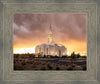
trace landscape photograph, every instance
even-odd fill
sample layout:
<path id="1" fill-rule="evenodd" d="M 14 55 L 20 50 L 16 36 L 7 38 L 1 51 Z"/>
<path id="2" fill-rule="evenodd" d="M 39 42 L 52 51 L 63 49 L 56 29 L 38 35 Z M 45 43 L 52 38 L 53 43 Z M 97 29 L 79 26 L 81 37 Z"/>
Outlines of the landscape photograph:
<path id="1" fill-rule="evenodd" d="M 87 34 L 86 30 L 87 24 L 87 16 L 86 14 L 82 14 L 74 13 L 76 14 L 70 13 L 57 13 L 31 14 L 16 13 L 15 15 L 14 13 L 13 28 L 13 69 L 16 71 L 22 71 L 20 70 L 28 71 L 32 70 L 33 71 L 49 71 L 47 70 L 54 71 L 59 71 L 63 70 L 70 71 L 86 71 L 87 69 Z"/>

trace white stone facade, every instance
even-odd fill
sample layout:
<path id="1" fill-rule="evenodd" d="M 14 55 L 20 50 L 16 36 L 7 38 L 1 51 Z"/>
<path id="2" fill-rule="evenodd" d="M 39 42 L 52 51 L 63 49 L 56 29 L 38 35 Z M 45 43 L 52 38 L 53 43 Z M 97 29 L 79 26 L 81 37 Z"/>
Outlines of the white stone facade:
<path id="1" fill-rule="evenodd" d="M 55 43 L 49 44 L 51 43 L 46 43 L 44 44 L 43 44 L 36 46 L 35 52 L 38 53 L 40 53 L 42 56 L 47 55 L 58 56 L 62 57 L 60 56 L 66 55 L 67 50 L 66 49 L 63 45 L 60 45 Z"/>
<path id="2" fill-rule="evenodd" d="M 35 49 L 35 53 L 41 54 L 42 56 L 47 55 L 57 56 L 62 57 L 60 56 L 66 55 L 67 51 L 66 47 L 60 44 L 57 44 L 54 42 L 52 29 L 51 28 L 51 24 L 50 27 L 50 31 L 48 37 L 48 42 L 43 44 L 37 45 Z"/>

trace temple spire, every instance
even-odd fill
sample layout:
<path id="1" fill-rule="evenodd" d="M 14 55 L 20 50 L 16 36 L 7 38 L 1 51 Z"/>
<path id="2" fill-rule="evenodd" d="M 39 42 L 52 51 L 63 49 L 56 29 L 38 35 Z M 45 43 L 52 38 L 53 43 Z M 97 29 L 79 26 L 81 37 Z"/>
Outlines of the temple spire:
<path id="1" fill-rule="evenodd" d="M 53 43 L 54 42 L 53 38 L 53 34 L 51 24 L 50 25 L 50 31 L 48 37 L 48 43 Z"/>
<path id="2" fill-rule="evenodd" d="M 52 28 L 50 23 L 50 30 L 49 34 L 52 34 Z"/>

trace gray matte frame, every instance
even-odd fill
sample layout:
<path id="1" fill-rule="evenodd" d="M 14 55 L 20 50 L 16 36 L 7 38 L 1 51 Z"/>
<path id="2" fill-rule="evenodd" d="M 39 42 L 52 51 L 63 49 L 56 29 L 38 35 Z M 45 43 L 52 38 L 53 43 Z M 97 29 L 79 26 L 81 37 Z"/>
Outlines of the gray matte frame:
<path id="1" fill-rule="evenodd" d="M 100 46 L 99 44 L 100 40 L 99 36 L 100 34 L 99 30 L 100 30 L 99 16 L 100 12 L 99 7 L 100 4 L 99 1 L 95 0 L 85 0 L 84 2 L 81 0 L 71 0 L 73 1 L 59 0 L 60 1 L 55 0 L 49 1 L 51 0 L 46 1 L 46 0 L 39 1 L 33 0 L 24 0 L 20 1 L 12 0 L 6 1 L 8 0 L 2 0 L 0 6 L 1 4 L 1 17 L 0 43 L 0 56 L 1 64 L 0 62 L 1 67 L 0 74 L 1 74 L 0 83 L 5 84 L 17 83 L 34 84 L 48 84 L 52 83 L 57 84 L 88 84 L 92 83 L 96 84 L 100 84 L 100 76 L 99 78 L 100 73 L 100 69 L 99 64 L 100 60 L 99 56 L 100 54 L 99 49 L 100 51 Z M 87 63 L 88 61 L 87 66 L 88 67 L 87 71 L 44 71 L 13 71 L 13 15 L 16 13 L 86 13 L 87 15 Z"/>

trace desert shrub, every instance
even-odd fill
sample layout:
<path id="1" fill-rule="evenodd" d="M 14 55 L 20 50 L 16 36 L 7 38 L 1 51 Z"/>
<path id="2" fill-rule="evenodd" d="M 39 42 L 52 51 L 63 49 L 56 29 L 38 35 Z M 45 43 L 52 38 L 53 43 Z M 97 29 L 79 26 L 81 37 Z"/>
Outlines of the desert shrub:
<path id="1" fill-rule="evenodd" d="M 33 62 L 31 61 L 29 61 L 29 64 L 33 64 Z"/>
<path id="2" fill-rule="evenodd" d="M 52 66 L 48 64 L 47 66 L 49 70 L 52 70 Z"/>
<path id="3" fill-rule="evenodd" d="M 72 67 L 75 67 L 75 65 L 72 65 Z"/>
<path id="4" fill-rule="evenodd" d="M 56 70 L 60 70 L 60 68 L 58 67 L 56 67 Z"/>
<path id="5" fill-rule="evenodd" d="M 20 63 L 23 65 L 26 65 L 26 63 L 24 62 Z"/>
<path id="6" fill-rule="evenodd" d="M 40 61 L 38 64 L 42 64 Z"/>
<path id="7" fill-rule="evenodd" d="M 71 67 L 67 68 L 67 70 L 74 70 L 72 69 L 74 68 Z"/>
<path id="8" fill-rule="evenodd" d="M 47 56 L 48 55 L 44 55 L 43 58 L 46 58 Z"/>
<path id="9" fill-rule="evenodd" d="M 14 58 L 19 58 L 19 54 L 14 54 Z"/>
<path id="10" fill-rule="evenodd" d="M 55 57 L 54 55 L 54 58 L 58 58 L 60 57 L 56 55 Z"/>
<path id="11" fill-rule="evenodd" d="M 44 65 L 45 65 L 45 63 L 41 64 Z"/>
<path id="12" fill-rule="evenodd" d="M 63 55 L 62 58 L 67 58 L 67 55 Z"/>
<path id="13" fill-rule="evenodd" d="M 14 61 L 14 65 L 16 62 L 17 61 Z"/>
<path id="14" fill-rule="evenodd" d="M 39 65 L 39 62 L 34 62 L 35 65 Z"/>
<path id="15" fill-rule="evenodd" d="M 83 70 L 87 70 L 86 65 L 85 67 L 84 65 Z"/>
<path id="16" fill-rule="evenodd" d="M 28 61 L 25 63 L 29 64 L 29 61 Z"/>
<path id="17" fill-rule="evenodd" d="M 46 70 L 46 68 L 45 67 L 41 67 L 41 70 Z"/>
<path id="18" fill-rule="evenodd" d="M 23 60 L 18 60 L 21 62 Z"/>
<path id="19" fill-rule="evenodd" d="M 34 65 L 31 67 L 36 68 L 36 66 Z"/>
<path id="20" fill-rule="evenodd" d="M 14 70 L 24 70 L 22 66 L 14 66 Z"/>
<path id="21" fill-rule="evenodd" d="M 81 58 L 87 58 L 87 56 L 81 56 Z"/>

